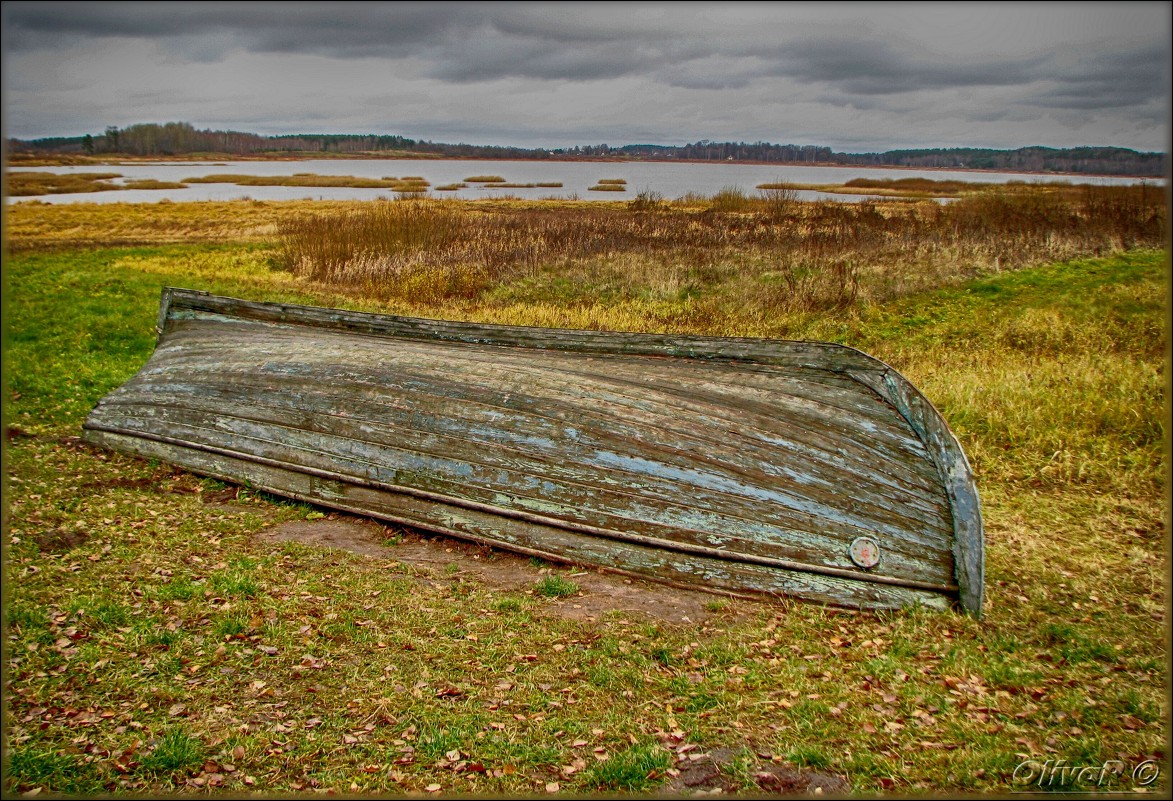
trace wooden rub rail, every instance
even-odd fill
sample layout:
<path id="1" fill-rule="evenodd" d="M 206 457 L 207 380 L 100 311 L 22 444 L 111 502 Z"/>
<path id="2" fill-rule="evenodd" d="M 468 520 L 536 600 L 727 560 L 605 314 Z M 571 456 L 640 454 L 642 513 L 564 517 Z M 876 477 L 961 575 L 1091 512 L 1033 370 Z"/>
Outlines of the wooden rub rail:
<path id="1" fill-rule="evenodd" d="M 551 559 L 589 564 L 669 583 L 746 596 L 782 595 L 859 608 L 957 605 L 977 616 L 981 612 L 984 559 L 980 504 L 969 466 L 955 437 L 932 405 L 894 369 L 852 348 L 823 343 L 577 331 L 425 320 L 285 304 L 258 303 L 169 288 L 162 293 L 156 352 L 135 377 L 100 401 L 85 422 L 85 438 L 94 443 L 292 497 Z"/>

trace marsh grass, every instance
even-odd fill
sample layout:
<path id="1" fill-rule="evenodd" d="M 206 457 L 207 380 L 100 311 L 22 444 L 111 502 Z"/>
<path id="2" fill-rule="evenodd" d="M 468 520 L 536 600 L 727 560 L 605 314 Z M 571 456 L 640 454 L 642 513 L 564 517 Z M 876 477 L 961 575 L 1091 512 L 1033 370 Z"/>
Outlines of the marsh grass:
<path id="1" fill-rule="evenodd" d="M 317 282 L 350 286 L 378 296 L 413 296 L 422 298 L 470 297 L 483 288 L 491 277 L 492 264 L 502 261 L 494 246 L 508 248 L 510 243 L 477 237 L 472 217 L 445 203 L 415 201 L 390 203 L 385 202 L 335 215 L 314 215 L 307 218 L 284 221 L 279 228 L 281 246 L 277 260 L 286 269 Z"/>
<path id="2" fill-rule="evenodd" d="M 33 201 L 12 204 L 6 216 L 8 246 L 12 252 L 74 248 L 146 245 L 169 243 L 261 243 L 273 237 L 281 221 L 304 216 L 308 213 L 344 212 L 353 209 L 353 203 L 342 201 L 246 201 L 236 200 L 193 203 L 75 203 L 55 205 Z"/>
<path id="3" fill-rule="evenodd" d="M 128 188 L 117 184 L 111 183 L 111 179 L 122 177 L 120 173 L 104 172 L 60 174 L 42 172 L 10 171 L 5 174 L 6 193 L 13 197 L 55 194 L 85 193 L 117 190 Z"/>
<path id="4" fill-rule="evenodd" d="M 464 179 L 464 183 L 502 183 L 506 181 L 502 176 L 494 175 L 474 175 Z"/>
<path id="5" fill-rule="evenodd" d="M 919 197 L 938 196 L 957 196 L 962 194 L 986 191 L 990 185 L 956 180 L 942 180 L 923 178 L 875 179 L 871 178 L 856 178 L 845 182 L 844 186 L 850 188 L 859 188 L 873 190 L 888 190 L 897 194 Z"/>
<path id="6" fill-rule="evenodd" d="M 655 792 L 692 751 L 737 753 L 729 775 L 746 783 L 773 761 L 848 776 L 856 793 L 1006 794 L 1022 756 L 1084 764 L 1163 757 L 1168 735 L 1164 429 L 1169 256 L 1154 250 L 1034 265 L 962 281 L 952 249 L 921 265 L 939 284 L 891 300 L 816 312 L 750 304 L 708 305 L 747 271 L 728 251 L 695 249 L 661 261 L 644 239 L 560 268 L 494 282 L 474 298 L 376 300 L 269 267 L 276 252 L 254 242 L 22 251 L 7 259 L 8 501 L 6 588 L 8 740 L 4 794 L 156 796 L 177 793 L 410 795 L 439 784 L 442 793 L 499 796 L 540 793 L 556 780 L 564 793 Z M 176 283 L 242 297 L 507 323 L 572 322 L 575 326 L 764 335 L 843 342 L 875 354 L 903 373 L 941 410 L 972 459 L 982 495 L 987 541 L 987 613 L 982 620 L 918 609 L 892 613 L 852 613 L 801 603 L 712 603 L 704 620 L 669 625 L 618 612 L 583 621 L 556 616 L 558 604 L 443 574 L 418 575 L 391 560 L 278 540 L 268 534 L 280 522 L 306 520 L 306 507 L 242 489 L 229 501 L 203 502 L 222 487 L 160 464 L 88 448 L 76 439 L 83 418 L 99 397 L 134 374 L 152 351 L 160 285 Z M 706 208 L 638 213 L 581 206 L 566 213 L 598 221 L 582 233 L 585 242 L 611 228 L 627 238 L 715 228 L 731 239 L 761 222 L 750 213 L 727 221 Z M 18 229 L 54 240 L 56 228 L 127 217 L 117 235 L 149 228 L 133 211 L 19 210 Z M 468 205 L 474 232 L 496 213 L 526 222 L 524 243 L 541 231 L 580 231 L 553 210 Z M 233 213 L 234 204 L 176 204 L 195 208 L 150 211 L 203 237 Z M 239 220 L 278 219 L 271 208 L 240 204 Z M 623 212 L 644 225 L 617 226 Z M 1151 790 L 1168 791 L 1167 774 Z"/>
<path id="7" fill-rule="evenodd" d="M 1069 200 L 1087 184 L 1074 184 L 1068 181 L 1033 182 L 1013 181 L 999 184 L 984 182 L 911 177 L 907 178 L 856 178 L 840 184 L 806 183 L 778 181 L 759 184 L 757 188 L 764 191 L 780 187 L 785 187 L 796 190 L 809 190 L 839 194 L 854 194 L 896 199 L 956 198 L 971 195 L 977 195 L 993 191 L 1029 194 L 1051 194 L 1058 198 Z"/>
<path id="8" fill-rule="evenodd" d="M 588 191 L 625 192 L 626 188 L 623 184 L 617 183 L 608 183 L 601 181 L 598 184 L 588 187 Z"/>
<path id="9" fill-rule="evenodd" d="M 396 191 L 414 192 L 426 190 L 430 185 L 420 177 L 402 178 L 366 178 L 342 175 L 322 175 L 311 173 L 296 173 L 291 175 L 265 176 L 238 174 L 214 174 L 183 179 L 185 184 L 198 183 L 225 183 L 243 186 L 339 187 L 389 189 Z"/>
<path id="10" fill-rule="evenodd" d="M 766 214 L 776 219 L 785 219 L 794 212 L 799 202 L 799 196 L 797 187 L 791 183 L 779 182 L 770 184 L 765 184 L 758 187 L 762 204 L 764 205 Z"/>
<path id="11" fill-rule="evenodd" d="M 656 191 L 648 189 L 643 189 L 637 193 L 636 197 L 628 202 L 628 208 L 633 211 L 640 212 L 646 212 L 661 211 L 667 208 L 662 194 Z"/>
<path id="12" fill-rule="evenodd" d="M 1161 195 L 1141 187 L 1087 187 L 1067 198 L 1048 191 L 987 191 L 943 207 L 936 204 L 798 202 L 790 188 L 765 189 L 758 198 L 730 186 L 698 205 L 667 202 L 645 191 L 624 206 L 567 204 L 485 207 L 446 201 L 394 208 L 383 205 L 283 220 L 278 233 L 279 264 L 296 274 L 341 289 L 381 298 L 474 299 L 492 291 L 497 301 L 587 303 L 600 297 L 622 297 L 676 311 L 660 320 L 678 331 L 712 325 L 739 308 L 763 320 L 782 312 L 831 310 L 878 302 L 1034 263 L 1161 244 L 1167 212 Z"/>
<path id="13" fill-rule="evenodd" d="M 752 211 L 755 206 L 754 200 L 743 190 L 736 186 L 726 186 L 713 195 L 709 203 L 711 209 L 716 212 L 735 213 L 742 213 Z"/>
<path id="14" fill-rule="evenodd" d="M 186 188 L 187 184 L 181 182 L 169 181 L 162 181 L 154 179 L 127 179 L 124 183 L 125 189 L 148 190 L 155 190 L 178 189 Z"/>

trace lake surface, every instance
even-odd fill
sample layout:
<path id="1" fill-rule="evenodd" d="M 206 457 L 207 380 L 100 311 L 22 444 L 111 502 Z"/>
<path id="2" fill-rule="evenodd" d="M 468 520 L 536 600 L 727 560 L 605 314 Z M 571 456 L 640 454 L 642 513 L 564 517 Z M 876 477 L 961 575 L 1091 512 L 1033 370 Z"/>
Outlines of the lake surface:
<path id="1" fill-rule="evenodd" d="M 782 181 L 811 184 L 841 184 L 853 178 L 894 179 L 912 177 L 985 183 L 1063 181 L 1104 185 L 1124 185 L 1142 182 L 1140 178 L 852 167 L 817 167 L 723 163 L 512 161 L 486 160 L 328 160 L 201 162 L 197 163 L 151 162 L 112 166 L 22 167 L 18 170 L 53 172 L 119 172 L 125 179 L 171 181 L 222 173 L 284 177 L 298 173 L 376 178 L 420 176 L 434 186 L 461 182 L 474 175 L 496 175 L 511 183 L 562 182 L 562 187 L 492 188 L 471 184 L 457 191 L 429 191 L 429 196 L 477 199 L 510 196 L 528 199 L 573 198 L 588 200 L 629 200 L 644 191 L 658 192 L 666 199 L 675 199 L 689 193 L 712 195 L 729 186 L 756 196 L 758 184 Z M 13 198 L 9 201 L 39 200 L 50 203 L 136 203 L 169 200 L 176 202 L 243 199 L 274 200 L 306 199 L 359 200 L 394 197 L 392 190 L 331 187 L 240 186 L 235 184 L 193 184 L 184 189 L 154 190 L 128 190 Z M 828 199 L 860 202 L 868 196 L 836 194 L 802 190 L 799 195 L 803 200 Z M 625 179 L 624 192 L 589 191 L 602 179 Z"/>

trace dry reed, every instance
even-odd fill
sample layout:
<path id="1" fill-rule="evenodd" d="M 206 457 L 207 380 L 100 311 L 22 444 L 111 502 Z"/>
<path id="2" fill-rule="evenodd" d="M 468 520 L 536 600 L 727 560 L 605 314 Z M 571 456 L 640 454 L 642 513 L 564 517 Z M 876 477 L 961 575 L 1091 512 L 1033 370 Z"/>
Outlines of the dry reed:
<path id="1" fill-rule="evenodd" d="M 373 204 L 342 212 L 286 220 L 280 228 L 279 247 L 281 266 L 310 279 L 368 295 L 419 300 L 473 298 L 490 289 L 521 301 L 553 292 L 585 301 L 611 292 L 660 299 L 693 313 L 720 314 L 722 309 L 749 303 L 767 317 L 771 309 L 808 310 L 843 308 L 862 302 L 875 302 L 1029 264 L 1163 245 L 1167 210 L 1164 194 L 1149 187 L 1089 187 L 1066 197 L 1052 192 L 988 191 L 947 204 L 799 202 L 785 188 L 756 198 L 734 189 L 723 190 L 701 207 L 667 203 L 653 193 L 642 193 L 628 204 L 549 205 L 475 204 L 447 201 Z"/>

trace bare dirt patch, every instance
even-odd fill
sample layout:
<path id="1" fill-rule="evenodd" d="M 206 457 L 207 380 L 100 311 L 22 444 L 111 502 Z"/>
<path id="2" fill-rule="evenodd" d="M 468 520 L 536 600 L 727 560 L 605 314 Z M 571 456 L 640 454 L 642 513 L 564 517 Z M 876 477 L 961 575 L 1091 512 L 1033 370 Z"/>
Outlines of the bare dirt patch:
<path id="1" fill-rule="evenodd" d="M 306 544 L 346 550 L 360 555 L 387 558 L 397 558 L 397 552 L 393 546 L 384 543 L 391 531 L 381 524 L 365 518 L 331 515 L 325 518 L 314 520 L 300 520 L 283 523 L 264 533 L 278 540 L 300 542 Z"/>
<path id="2" fill-rule="evenodd" d="M 765 793 L 781 795 L 806 794 L 819 794 L 829 797 L 841 797 L 850 793 L 851 789 L 850 783 L 844 778 L 812 771 L 804 771 L 777 765 L 771 765 L 754 773 L 754 781 Z"/>
<path id="3" fill-rule="evenodd" d="M 673 796 L 736 794 L 746 792 L 746 787 L 734 779 L 731 767 L 738 755 L 732 748 L 716 748 L 705 754 L 694 749 L 695 745 L 685 744 L 674 749 L 677 753 L 674 774 L 664 787 L 664 793 Z M 758 790 L 750 793 L 766 793 L 772 796 L 809 795 L 821 795 L 827 797 L 842 797 L 850 792 L 851 786 L 844 778 L 777 764 L 771 761 L 754 768 L 750 774 Z M 760 760 L 769 754 L 758 754 Z"/>
<path id="4" fill-rule="evenodd" d="M 32 536 L 42 553 L 62 553 L 67 552 L 84 544 L 89 538 L 88 532 L 78 529 L 71 529 L 63 527 L 57 527 L 50 530 L 39 532 Z"/>
<path id="5" fill-rule="evenodd" d="M 469 580 L 505 591 L 533 592 L 535 583 L 553 571 L 579 585 L 579 595 L 546 600 L 545 608 L 562 617 L 592 621 L 613 614 L 641 616 L 671 623 L 701 623 L 720 613 L 723 619 L 748 613 L 754 604 L 709 593 L 671 587 L 586 567 L 551 566 L 529 558 L 490 547 L 397 527 L 389 527 L 369 519 L 332 513 L 322 519 L 285 522 L 266 531 L 262 536 L 324 547 L 342 549 L 365 556 L 389 559 L 414 567 L 426 581 Z"/>
<path id="6" fill-rule="evenodd" d="M 27 431 L 26 431 L 18 426 L 8 426 L 6 430 L 6 436 L 9 442 L 24 438 L 34 439 L 36 435 Z M 13 396 L 13 400 L 20 398 L 19 394 Z"/>

